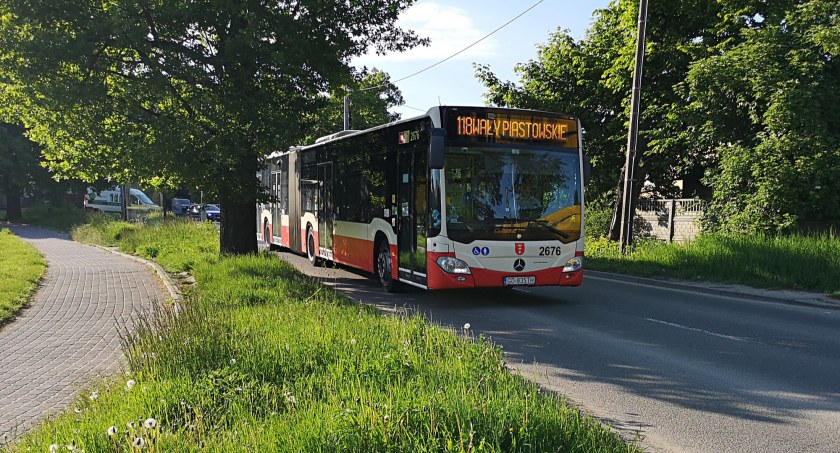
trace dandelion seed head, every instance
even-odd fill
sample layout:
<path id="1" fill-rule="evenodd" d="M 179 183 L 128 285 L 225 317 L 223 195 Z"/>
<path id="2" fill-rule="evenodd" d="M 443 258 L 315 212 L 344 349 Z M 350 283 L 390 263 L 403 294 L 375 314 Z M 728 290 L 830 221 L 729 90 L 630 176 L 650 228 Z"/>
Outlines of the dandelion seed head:
<path id="1" fill-rule="evenodd" d="M 236 359 L 235 358 L 231 358 L 230 361 L 231 364 L 235 364 L 236 363 Z"/>
<path id="2" fill-rule="evenodd" d="M 98 397 L 98 391 L 94 391 L 89 395 L 89 399 L 92 400 L 92 401 L 97 399 Z"/>
<path id="3" fill-rule="evenodd" d="M 118 429 L 117 427 L 112 425 L 112 426 L 108 428 L 107 433 L 110 438 L 118 433 Z"/>
<path id="4" fill-rule="evenodd" d="M 153 418 L 149 418 L 144 421 L 144 427 L 147 429 L 154 429 L 157 425 L 157 420 Z"/>
<path id="5" fill-rule="evenodd" d="M 52 453 L 57 453 L 58 449 L 59 451 L 59 446 L 56 444 L 51 444 L 49 447 L 49 452 Z"/>
<path id="6" fill-rule="evenodd" d="M 129 379 L 126 383 L 126 389 L 129 390 L 135 385 L 136 385 L 136 381 L 133 379 Z"/>
<path id="7" fill-rule="evenodd" d="M 137 448 L 142 448 L 145 446 L 145 442 L 143 438 L 141 437 L 136 437 L 132 443 L 132 447 L 133 446 Z"/>
<path id="8" fill-rule="evenodd" d="M 465 323 L 463 327 L 465 331 L 466 330 L 469 330 L 471 328 L 471 324 L 469 323 Z"/>

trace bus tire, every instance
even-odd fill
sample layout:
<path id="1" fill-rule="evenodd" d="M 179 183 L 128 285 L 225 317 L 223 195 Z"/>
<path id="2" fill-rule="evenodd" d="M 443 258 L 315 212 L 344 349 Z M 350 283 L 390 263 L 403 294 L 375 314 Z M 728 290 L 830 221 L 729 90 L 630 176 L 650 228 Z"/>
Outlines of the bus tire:
<path id="1" fill-rule="evenodd" d="M 274 250 L 274 247 L 272 243 L 272 239 L 270 235 L 270 230 L 268 225 L 268 221 L 269 220 L 265 219 L 264 224 L 263 239 L 266 244 L 269 251 Z"/>
<path id="2" fill-rule="evenodd" d="M 379 241 L 375 262 L 376 277 L 386 293 L 392 293 L 398 291 L 399 284 L 393 278 L 391 271 L 392 266 L 391 261 L 390 247 L 387 241 L 383 239 Z"/>
<path id="3" fill-rule="evenodd" d="M 314 234 L 311 227 L 307 229 L 307 247 L 306 245 L 307 256 L 312 266 L 317 266 L 318 262 L 318 259 L 315 253 L 315 245 Z"/>

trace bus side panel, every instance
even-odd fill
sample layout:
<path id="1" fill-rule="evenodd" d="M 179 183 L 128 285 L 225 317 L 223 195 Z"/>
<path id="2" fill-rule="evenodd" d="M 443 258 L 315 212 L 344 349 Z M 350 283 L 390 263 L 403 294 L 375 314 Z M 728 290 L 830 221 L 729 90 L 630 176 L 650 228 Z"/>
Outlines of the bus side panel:
<path id="1" fill-rule="evenodd" d="M 334 257 L 336 262 L 358 268 L 369 272 L 373 272 L 373 249 L 374 245 L 373 241 L 368 238 L 369 225 L 357 222 L 335 221 L 334 246 Z"/>
<path id="2" fill-rule="evenodd" d="M 290 217 L 287 215 L 281 215 L 280 236 L 280 245 L 289 249 L 290 245 L 289 228 Z"/>

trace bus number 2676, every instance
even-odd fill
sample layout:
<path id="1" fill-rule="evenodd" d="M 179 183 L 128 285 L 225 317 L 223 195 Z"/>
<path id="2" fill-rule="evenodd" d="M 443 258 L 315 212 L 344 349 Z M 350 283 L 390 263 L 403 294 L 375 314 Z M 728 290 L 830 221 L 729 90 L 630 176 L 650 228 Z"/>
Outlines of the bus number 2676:
<path id="1" fill-rule="evenodd" d="M 539 256 L 549 256 L 560 255 L 561 253 L 561 247 L 555 247 L 550 246 L 546 247 L 539 247 Z"/>

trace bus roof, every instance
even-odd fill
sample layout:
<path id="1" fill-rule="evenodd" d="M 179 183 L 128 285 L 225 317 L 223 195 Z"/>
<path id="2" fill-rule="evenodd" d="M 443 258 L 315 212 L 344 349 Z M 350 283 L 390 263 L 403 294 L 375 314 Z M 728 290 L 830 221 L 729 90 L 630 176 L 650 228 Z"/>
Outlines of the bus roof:
<path id="1" fill-rule="evenodd" d="M 542 115 L 571 120 L 577 120 L 577 117 L 568 114 L 551 112 L 529 109 L 522 109 L 501 107 L 483 106 L 436 106 L 431 108 L 424 114 L 419 115 L 379 125 L 363 130 L 354 130 L 340 131 L 317 139 L 314 143 L 303 145 L 293 146 L 287 150 L 271 152 L 266 158 L 271 159 L 293 152 L 321 145 L 333 141 L 409 122 L 428 117 L 432 119 L 433 127 L 443 127 L 443 120 L 444 112 L 449 111 L 458 111 L 460 110 L 490 112 L 517 112 L 527 114 Z"/>

